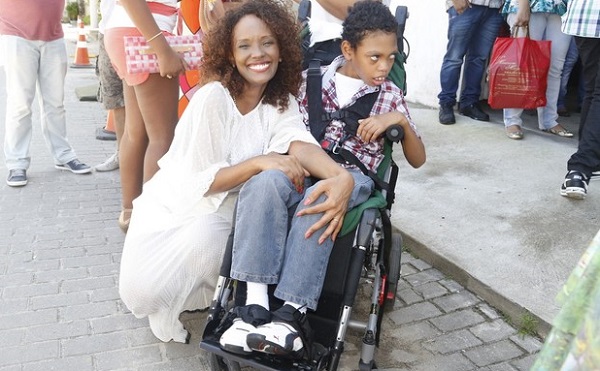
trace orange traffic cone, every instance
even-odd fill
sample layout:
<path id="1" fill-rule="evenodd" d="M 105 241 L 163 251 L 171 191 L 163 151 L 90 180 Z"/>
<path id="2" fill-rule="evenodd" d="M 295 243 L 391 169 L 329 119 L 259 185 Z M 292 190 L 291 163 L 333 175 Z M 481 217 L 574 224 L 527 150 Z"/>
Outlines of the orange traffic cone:
<path id="1" fill-rule="evenodd" d="M 84 24 L 80 16 L 77 22 L 79 30 L 77 45 L 74 63 L 70 66 L 76 68 L 88 68 L 95 67 L 90 63 L 87 45 L 86 36 L 84 28 Z"/>
<path id="2" fill-rule="evenodd" d="M 115 132 L 114 115 L 114 111 L 112 110 L 108 110 L 107 120 L 104 129 L 106 130 L 114 133 Z"/>

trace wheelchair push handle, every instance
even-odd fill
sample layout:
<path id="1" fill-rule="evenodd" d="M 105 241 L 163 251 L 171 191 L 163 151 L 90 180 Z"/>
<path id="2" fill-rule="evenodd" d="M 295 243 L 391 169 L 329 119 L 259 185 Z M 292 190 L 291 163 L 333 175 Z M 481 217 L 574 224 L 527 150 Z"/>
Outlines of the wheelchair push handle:
<path id="1" fill-rule="evenodd" d="M 385 134 L 387 139 L 393 142 L 397 143 L 401 141 L 404 137 L 404 129 L 398 123 L 387 128 Z"/>

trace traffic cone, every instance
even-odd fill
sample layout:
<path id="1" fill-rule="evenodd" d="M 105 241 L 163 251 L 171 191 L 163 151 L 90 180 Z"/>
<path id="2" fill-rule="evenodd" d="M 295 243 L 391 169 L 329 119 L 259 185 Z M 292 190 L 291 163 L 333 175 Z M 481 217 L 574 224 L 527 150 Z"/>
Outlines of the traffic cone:
<path id="1" fill-rule="evenodd" d="M 83 20 L 79 16 L 77 22 L 79 30 L 77 45 L 74 62 L 70 67 L 77 68 L 90 68 L 94 67 L 92 63 L 90 63 L 85 32 Z"/>
<path id="2" fill-rule="evenodd" d="M 114 116 L 114 112 L 111 108 L 111 110 L 108 110 L 107 119 L 104 129 L 106 130 L 114 133 L 115 131 Z"/>

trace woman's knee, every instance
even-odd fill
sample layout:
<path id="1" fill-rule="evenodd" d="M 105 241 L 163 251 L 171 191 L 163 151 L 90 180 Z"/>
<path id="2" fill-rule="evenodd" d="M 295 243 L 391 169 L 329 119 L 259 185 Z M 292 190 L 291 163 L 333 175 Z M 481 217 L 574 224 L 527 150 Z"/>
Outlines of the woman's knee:
<path id="1" fill-rule="evenodd" d="M 273 169 L 263 171 L 249 179 L 246 183 L 242 189 L 247 188 L 253 187 L 258 187 L 265 190 L 270 189 L 283 189 L 290 188 L 292 185 L 291 181 L 283 171 L 275 169 Z"/>

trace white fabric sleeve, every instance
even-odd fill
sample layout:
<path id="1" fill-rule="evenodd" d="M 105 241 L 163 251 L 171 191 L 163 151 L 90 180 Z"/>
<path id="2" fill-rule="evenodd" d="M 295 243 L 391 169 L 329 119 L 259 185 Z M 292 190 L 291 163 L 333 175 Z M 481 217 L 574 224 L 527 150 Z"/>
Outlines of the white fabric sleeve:
<path id="1" fill-rule="evenodd" d="M 203 196 L 209 189 L 215 178 L 217 172 L 222 168 L 230 166 L 228 159 L 229 150 L 228 146 L 232 116 L 231 99 L 220 83 L 210 83 L 197 91 L 184 112 L 176 128 L 174 140 L 168 152 L 158 163 L 161 168 L 162 184 L 169 184 L 169 189 L 162 189 L 163 194 L 169 196 L 164 198 L 165 206 L 180 211 L 212 212 L 216 211 L 228 192 L 219 193 L 208 196 Z"/>
<path id="2" fill-rule="evenodd" d="M 296 141 L 306 142 L 319 145 L 303 122 L 302 114 L 300 112 L 296 99 L 290 95 L 289 105 L 288 109 L 280 114 L 277 110 L 273 111 L 276 116 L 276 118 L 270 122 L 270 139 L 267 152 L 274 152 L 283 154 L 288 152 L 291 142 Z"/>

